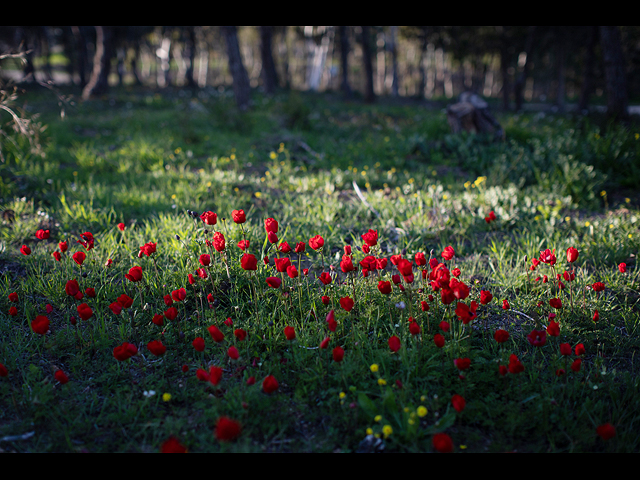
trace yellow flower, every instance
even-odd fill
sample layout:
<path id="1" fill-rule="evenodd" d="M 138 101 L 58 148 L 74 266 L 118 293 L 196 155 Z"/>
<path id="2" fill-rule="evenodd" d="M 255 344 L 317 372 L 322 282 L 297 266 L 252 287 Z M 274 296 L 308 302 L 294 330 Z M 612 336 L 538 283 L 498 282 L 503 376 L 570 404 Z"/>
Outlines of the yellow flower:
<path id="1" fill-rule="evenodd" d="M 373 430 L 371 428 L 367 428 L 366 431 L 367 435 L 371 435 L 373 434 Z"/>
<path id="2" fill-rule="evenodd" d="M 604 190 L 600 192 L 600 195 L 604 197 L 605 195 L 606 197 L 606 191 Z"/>
<path id="3" fill-rule="evenodd" d="M 370 367 L 371 372 L 376 373 L 374 372 L 378 372 L 379 368 L 378 364 L 372 364 Z"/>
<path id="4" fill-rule="evenodd" d="M 628 203 L 626 204 L 630 203 L 630 198 L 625 198 L 625 203 Z"/>
<path id="5" fill-rule="evenodd" d="M 467 446 L 462 444 L 458 447 L 463 450 L 467 448 Z"/>
<path id="6" fill-rule="evenodd" d="M 419 406 L 417 410 L 417 413 L 419 417 L 423 417 L 427 415 L 428 411 L 426 407 L 422 406 Z"/>
<path id="7" fill-rule="evenodd" d="M 168 402 L 170 401 L 172 397 L 170 393 L 163 393 L 162 399 L 164 400 L 162 401 Z"/>
<path id="8" fill-rule="evenodd" d="M 382 416 L 381 415 L 377 415 L 374 417 L 374 421 L 376 422 L 380 422 L 382 418 Z"/>
<path id="9" fill-rule="evenodd" d="M 231 154 L 230 157 L 231 160 L 235 160 L 236 157 L 235 154 Z"/>
<path id="10" fill-rule="evenodd" d="M 339 394 L 339 398 L 342 399 L 346 397 L 346 393 L 344 392 L 340 392 Z"/>
<path id="11" fill-rule="evenodd" d="M 181 152 L 181 148 L 179 147 L 175 149 L 174 152 L 175 154 L 179 154 Z"/>
<path id="12" fill-rule="evenodd" d="M 275 160 L 277 156 L 276 152 L 272 151 L 271 153 L 270 151 L 270 159 Z"/>
<path id="13" fill-rule="evenodd" d="M 386 438 L 392 434 L 393 432 L 392 427 L 389 425 L 384 425 L 382 431 L 385 437 Z"/>
<path id="14" fill-rule="evenodd" d="M 260 198 L 262 196 L 261 192 L 255 192 L 254 194 L 256 198 Z"/>
<path id="15" fill-rule="evenodd" d="M 378 384 L 381 386 L 383 386 L 387 384 L 386 380 L 382 379 L 384 378 L 379 378 L 378 380 Z"/>
<path id="16" fill-rule="evenodd" d="M 591 225 L 589 221 L 586 221 L 585 223 L 585 227 L 589 227 Z"/>
<path id="17" fill-rule="evenodd" d="M 566 216 L 565 219 L 566 222 L 570 222 L 571 221 L 571 217 L 570 216 Z"/>

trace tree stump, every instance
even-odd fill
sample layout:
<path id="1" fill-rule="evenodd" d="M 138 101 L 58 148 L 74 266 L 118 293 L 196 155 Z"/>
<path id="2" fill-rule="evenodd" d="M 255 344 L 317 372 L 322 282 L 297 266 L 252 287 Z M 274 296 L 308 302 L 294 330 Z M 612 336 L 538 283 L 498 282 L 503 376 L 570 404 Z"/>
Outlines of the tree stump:
<path id="1" fill-rule="evenodd" d="M 471 133 L 486 133 L 493 134 L 495 140 L 504 140 L 504 131 L 500 124 L 489 111 L 487 102 L 475 94 L 469 92 L 465 92 L 460 95 L 458 102 L 447 107 L 447 119 L 453 133 L 459 133 L 463 131 Z"/>

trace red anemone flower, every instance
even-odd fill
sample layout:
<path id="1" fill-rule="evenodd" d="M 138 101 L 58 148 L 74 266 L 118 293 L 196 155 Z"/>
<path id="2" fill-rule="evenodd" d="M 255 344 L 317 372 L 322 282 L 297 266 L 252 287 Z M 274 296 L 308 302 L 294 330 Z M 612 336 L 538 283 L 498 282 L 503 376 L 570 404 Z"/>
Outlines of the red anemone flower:
<path id="1" fill-rule="evenodd" d="M 263 381 L 262 384 L 262 388 L 265 393 L 270 394 L 274 392 L 279 388 L 279 384 L 276 378 L 272 375 L 268 375 Z"/>
<path id="2" fill-rule="evenodd" d="M 239 422 L 228 417 L 222 416 L 217 420 L 215 430 L 216 439 L 221 442 L 228 442 L 232 441 L 236 439 L 240 436 L 241 430 L 241 426 Z"/>
<path id="3" fill-rule="evenodd" d="M 280 287 L 282 282 L 281 278 L 275 277 L 267 277 L 266 282 L 269 286 L 276 289 Z"/>
<path id="4" fill-rule="evenodd" d="M 162 341 L 155 340 L 153 341 L 152 341 L 147 344 L 147 348 L 152 354 L 156 356 L 159 356 L 163 355 L 166 351 L 166 347 L 160 342 Z"/>
<path id="5" fill-rule="evenodd" d="M 317 251 L 317 250 L 321 249 L 324 245 L 324 240 L 322 236 L 318 235 L 316 235 L 309 240 L 309 245 L 312 249 Z"/>
<path id="6" fill-rule="evenodd" d="M 242 224 L 246 222 L 246 216 L 244 210 L 233 210 L 232 213 L 232 218 L 234 222 L 238 224 Z"/>
<path id="7" fill-rule="evenodd" d="M 43 315 L 38 315 L 31 323 L 32 330 L 36 333 L 41 334 L 39 335 L 44 335 L 48 332 L 50 323 L 48 318 Z"/>
<path id="8" fill-rule="evenodd" d="M 131 268 L 127 274 L 125 274 L 125 278 L 133 282 L 138 282 L 142 280 L 142 268 L 139 266 L 135 266 Z"/>

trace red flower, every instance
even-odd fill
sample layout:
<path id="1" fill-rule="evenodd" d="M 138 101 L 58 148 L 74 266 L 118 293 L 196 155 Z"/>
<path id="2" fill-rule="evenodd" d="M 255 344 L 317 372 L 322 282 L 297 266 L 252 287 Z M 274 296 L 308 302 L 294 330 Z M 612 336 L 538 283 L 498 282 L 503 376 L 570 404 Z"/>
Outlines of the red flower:
<path id="1" fill-rule="evenodd" d="M 68 383 L 69 379 L 67 375 L 61 370 L 57 370 L 54 375 L 54 378 L 63 385 L 67 383 Z"/>
<path id="2" fill-rule="evenodd" d="M 126 227 L 124 223 L 119 223 L 117 226 L 120 231 L 124 231 Z"/>
<path id="3" fill-rule="evenodd" d="M 503 302 L 502 308 L 505 310 L 506 310 L 510 309 L 510 305 L 508 301 L 508 300 L 504 299 Z"/>
<path id="4" fill-rule="evenodd" d="M 181 444 L 179 442 L 175 437 L 171 436 L 170 438 L 163 443 L 161 449 L 161 453 L 186 453 L 188 449 Z"/>
<path id="5" fill-rule="evenodd" d="M 453 450 L 453 443 L 451 438 L 447 434 L 443 433 L 436 433 L 432 438 L 432 444 L 434 449 L 440 453 L 451 453 Z"/>
<path id="6" fill-rule="evenodd" d="M 241 426 L 239 422 L 231 419 L 225 416 L 222 416 L 217 420 L 215 430 L 216 439 L 221 442 L 227 442 L 232 441 L 238 438 L 241 432 Z"/>
<path id="7" fill-rule="evenodd" d="M 482 305 L 486 305 L 492 301 L 493 297 L 491 293 L 489 291 L 481 290 L 480 299 Z"/>
<path id="8" fill-rule="evenodd" d="M 206 370 L 199 368 L 201 369 L 197 369 L 196 374 L 196 376 L 199 381 L 208 381 L 210 377 L 208 372 Z"/>
<path id="9" fill-rule="evenodd" d="M 77 306 L 77 311 L 82 320 L 85 321 L 92 317 L 93 316 L 93 312 L 92 310 L 87 303 L 83 303 Z"/>
<path id="10" fill-rule="evenodd" d="M 401 347 L 400 339 L 396 336 L 394 335 L 389 338 L 388 343 L 389 347 L 393 352 L 397 352 Z"/>
<path id="11" fill-rule="evenodd" d="M 59 248 L 62 253 L 66 252 L 68 248 L 68 245 L 66 241 L 60 241 L 58 245 Z"/>
<path id="12" fill-rule="evenodd" d="M 122 294 L 122 295 L 118 297 L 117 301 L 122 307 L 126 309 L 131 307 L 133 303 L 133 299 L 127 295 L 126 294 Z"/>
<path id="13" fill-rule="evenodd" d="M 583 344 L 581 343 L 575 346 L 575 355 L 577 356 L 584 355 L 585 353 L 585 348 Z"/>
<path id="14" fill-rule="evenodd" d="M 323 296 L 322 295 L 321 300 L 324 305 L 329 305 L 331 300 L 330 299 L 328 296 Z"/>
<path id="15" fill-rule="evenodd" d="M 575 359 L 570 368 L 571 368 L 572 371 L 576 372 L 580 371 L 581 367 L 582 359 L 578 358 L 579 359 Z"/>
<path id="16" fill-rule="evenodd" d="M 294 252 L 300 254 L 298 253 L 302 253 L 305 251 L 306 245 L 304 242 L 298 242 L 295 247 Z"/>
<path id="17" fill-rule="evenodd" d="M 216 251 L 220 252 L 224 250 L 225 248 L 225 240 L 224 235 L 220 232 L 215 232 L 213 236 L 213 245 Z"/>
<path id="18" fill-rule="evenodd" d="M 87 288 L 85 289 L 85 293 L 88 297 L 92 298 L 94 298 L 96 297 L 96 293 L 94 288 Z"/>
<path id="19" fill-rule="evenodd" d="M 566 343 L 562 343 L 561 345 L 560 343 L 560 351 L 561 355 L 566 356 L 568 356 L 572 354 L 572 348 L 570 344 Z"/>
<path id="20" fill-rule="evenodd" d="M 509 363 L 509 370 L 512 374 L 516 374 L 520 373 L 524 371 L 524 367 L 523 365 L 515 354 L 511 354 L 510 356 Z"/>
<path id="21" fill-rule="evenodd" d="M 347 273 L 351 271 L 355 270 L 351 256 L 347 255 L 343 255 L 342 259 L 340 263 L 340 266 L 343 273 Z"/>
<path id="22" fill-rule="evenodd" d="M 285 258 L 275 258 L 274 260 L 276 268 L 277 271 L 281 273 L 286 272 L 287 268 L 291 265 L 291 260 L 287 257 L 283 257 Z"/>
<path id="23" fill-rule="evenodd" d="M 573 247 L 569 247 L 567 250 L 567 260 L 570 264 L 576 261 L 579 255 L 579 253 L 577 249 Z"/>
<path id="24" fill-rule="evenodd" d="M 265 393 L 270 394 L 274 392 L 279 388 L 279 384 L 276 378 L 272 375 L 268 375 L 263 381 L 262 384 L 262 388 Z"/>
<path id="25" fill-rule="evenodd" d="M 369 246 L 373 246 L 377 245 L 378 239 L 378 232 L 371 229 L 369 229 L 367 233 L 361 235 L 362 240 Z"/>
<path id="26" fill-rule="evenodd" d="M 50 324 L 49 320 L 46 316 L 42 315 L 38 315 L 31 323 L 32 330 L 36 333 L 41 335 L 45 335 L 49 329 Z"/>
<path id="27" fill-rule="evenodd" d="M 344 349 L 339 346 L 333 349 L 332 354 L 333 360 L 336 362 L 342 362 L 342 361 L 344 357 Z"/>
<path id="28" fill-rule="evenodd" d="M 246 216 L 244 210 L 233 210 L 232 213 L 232 218 L 234 222 L 238 224 L 242 224 L 246 222 Z"/>
<path id="29" fill-rule="evenodd" d="M 207 225 L 212 225 L 210 226 L 216 225 L 217 221 L 217 214 L 211 211 L 206 211 L 208 212 L 205 212 L 200 215 L 200 219 Z"/>
<path id="30" fill-rule="evenodd" d="M 242 240 L 237 243 L 238 248 L 239 248 L 244 251 L 248 248 L 249 248 L 250 242 L 247 240 Z"/>
<path id="31" fill-rule="evenodd" d="M 209 266 L 211 262 L 211 258 L 209 254 L 203 254 L 199 256 L 199 261 L 202 266 Z"/>
<path id="32" fill-rule="evenodd" d="M 17 316 L 18 312 L 17 308 L 14 306 L 13 306 L 9 308 L 9 315 L 13 316 Z"/>
<path id="33" fill-rule="evenodd" d="M 330 337 L 325 337 L 320 344 L 320 349 L 325 349 L 327 348 L 330 341 Z"/>
<path id="34" fill-rule="evenodd" d="M 137 354 L 137 348 L 135 345 L 125 342 L 119 346 L 115 347 L 113 351 L 113 356 L 119 361 L 124 361 L 128 359 Z"/>
<path id="35" fill-rule="evenodd" d="M 287 268 L 286 272 L 289 277 L 293 279 L 298 277 L 299 274 L 296 267 L 293 265 L 291 265 Z"/>
<path id="36" fill-rule="evenodd" d="M 598 435 L 605 441 L 610 439 L 616 436 L 616 431 L 614 426 L 609 423 L 608 423 L 598 426 L 596 430 Z"/>
<path id="37" fill-rule="evenodd" d="M 227 355 L 233 360 L 237 360 L 239 357 L 239 353 L 236 347 L 234 346 L 230 346 L 227 352 Z"/>
<path id="38" fill-rule="evenodd" d="M 50 235 L 50 231 L 49 230 L 45 230 L 39 229 L 41 230 L 37 230 L 35 235 L 38 239 L 43 240 L 48 239 Z"/>
<path id="39" fill-rule="evenodd" d="M 149 242 L 144 245 L 140 247 L 140 255 L 145 254 L 143 255 L 150 256 L 156 252 L 157 243 L 156 243 Z"/>
<path id="40" fill-rule="evenodd" d="M 560 335 L 559 323 L 552 320 L 551 320 L 548 325 L 546 329 L 547 332 L 550 336 L 557 337 Z"/>
<path id="41" fill-rule="evenodd" d="M 272 232 L 268 232 L 268 241 L 273 244 L 276 244 L 278 241 L 278 237 L 276 233 Z"/>
<path id="42" fill-rule="evenodd" d="M 509 338 L 509 334 L 506 330 L 502 329 L 498 329 L 494 334 L 494 338 L 498 343 L 502 343 L 506 342 Z"/>
<path id="43" fill-rule="evenodd" d="M 466 405 L 466 401 L 465 400 L 461 395 L 457 394 L 454 394 L 452 398 L 452 404 L 454 408 L 457 412 L 459 412 L 463 411 Z"/>
<path id="44" fill-rule="evenodd" d="M 288 243 L 285 241 L 278 246 L 279 251 L 282 253 L 286 254 L 291 252 L 292 250 Z"/>
<path id="45" fill-rule="evenodd" d="M 110 304 L 109 307 L 115 315 L 119 315 L 122 312 L 123 308 L 121 304 L 117 302 L 114 302 Z"/>
<path id="46" fill-rule="evenodd" d="M 265 220 L 265 229 L 267 233 L 271 232 L 273 233 L 277 233 L 278 231 L 278 223 L 275 219 L 271 218 L 269 218 Z"/>
<path id="47" fill-rule="evenodd" d="M 547 340 L 546 335 L 547 334 L 546 330 L 534 330 L 527 335 L 527 339 L 529 343 L 533 346 L 537 347 L 541 347 L 545 345 Z"/>
<path id="48" fill-rule="evenodd" d="M 444 305 L 448 305 L 452 303 L 455 299 L 455 296 L 453 292 L 450 288 L 442 288 L 441 291 L 441 301 Z"/>
<path id="49" fill-rule="evenodd" d="M 147 344 L 147 348 L 152 354 L 156 356 L 160 356 L 164 354 L 166 352 L 166 348 L 160 341 L 156 340 L 152 341 Z"/>
<path id="50" fill-rule="evenodd" d="M 222 380 L 223 372 L 222 368 L 215 366 L 210 366 L 208 374 L 209 374 L 208 381 L 215 386 L 217 386 L 220 382 Z"/>
<path id="51" fill-rule="evenodd" d="M 296 334 L 294 328 L 290 326 L 288 326 L 284 328 L 284 333 L 287 340 L 293 340 L 296 338 Z"/>
<path id="52" fill-rule="evenodd" d="M 152 321 L 155 325 L 162 326 L 164 323 L 164 316 L 161 314 L 155 314 L 152 319 Z"/>
<path id="53" fill-rule="evenodd" d="M 409 330 L 412 335 L 417 335 L 420 333 L 421 329 L 419 324 L 415 321 L 411 321 L 409 324 Z"/>
<path id="54" fill-rule="evenodd" d="M 8 295 L 9 302 L 14 302 L 14 303 L 18 302 L 19 298 L 17 293 L 15 292 L 13 292 Z"/>
<path id="55" fill-rule="evenodd" d="M 20 248 L 20 252 L 24 255 L 29 255 L 31 254 L 31 250 L 28 246 L 24 245 Z"/>
<path id="56" fill-rule="evenodd" d="M 476 316 L 475 312 L 471 311 L 469 306 L 461 302 L 457 303 L 455 312 L 458 317 L 465 325 L 471 322 Z"/>
<path id="57" fill-rule="evenodd" d="M 326 272 L 321 272 L 323 273 L 319 276 L 319 280 L 325 285 L 328 285 L 332 280 L 330 273 Z"/>
<path id="58" fill-rule="evenodd" d="M 605 288 L 605 287 L 604 283 L 600 282 L 595 282 L 592 286 L 593 290 L 597 292 L 603 291 Z"/>
<path id="59" fill-rule="evenodd" d="M 246 253 L 242 255 L 241 261 L 241 265 L 242 269 L 254 271 L 257 270 L 257 260 L 255 256 L 252 254 Z"/>
<path id="60" fill-rule="evenodd" d="M 501 376 L 505 376 L 507 374 L 508 370 L 506 366 L 502 365 L 500 365 L 499 368 L 499 373 Z"/>
<path id="61" fill-rule="evenodd" d="M 318 235 L 316 235 L 309 240 L 309 245 L 312 249 L 317 251 L 317 250 L 321 249 L 324 245 L 324 240 L 322 236 Z"/>
<path id="62" fill-rule="evenodd" d="M 626 267 L 627 267 L 626 263 L 620 263 L 618 266 L 619 272 L 621 273 L 625 273 L 626 271 Z"/>
<path id="63" fill-rule="evenodd" d="M 214 325 L 212 325 L 208 327 L 208 331 L 213 340 L 218 343 L 222 342 L 224 339 L 224 334 L 220 331 L 218 327 Z"/>
<path id="64" fill-rule="evenodd" d="M 593 321 L 595 322 L 599 321 L 600 318 L 599 311 L 596 309 L 593 316 Z"/>
<path id="65" fill-rule="evenodd" d="M 168 320 L 173 321 L 178 315 L 178 310 L 174 307 L 169 307 L 164 313 L 165 316 Z"/>
<path id="66" fill-rule="evenodd" d="M 205 347 L 205 342 L 203 338 L 202 337 L 198 337 L 193 340 L 192 344 L 195 350 L 199 352 L 200 352 L 204 351 Z"/>
<path id="67" fill-rule="evenodd" d="M 429 311 L 429 307 L 430 308 L 427 302 L 426 301 L 422 301 L 420 302 L 421 310 L 425 312 Z"/>
<path id="68" fill-rule="evenodd" d="M 560 299 L 558 298 L 553 298 L 549 300 L 549 302 L 550 306 L 556 309 L 558 309 L 562 308 L 562 303 Z"/>
<path id="69" fill-rule="evenodd" d="M 354 300 L 347 296 L 340 299 L 340 304 L 342 308 L 348 312 L 350 312 L 352 309 L 354 305 Z"/>
<path id="70" fill-rule="evenodd" d="M 138 282 L 142 280 L 142 271 L 141 267 L 137 266 L 133 266 L 125 276 L 126 278 L 132 282 Z"/>
<path id="71" fill-rule="evenodd" d="M 93 235 L 89 232 L 86 232 L 80 235 L 81 239 L 76 242 L 83 245 L 87 251 L 92 249 L 94 246 L 94 239 Z"/>
<path id="72" fill-rule="evenodd" d="M 443 258 L 448 261 L 452 259 L 455 255 L 455 252 L 452 246 L 449 246 L 445 248 L 441 255 L 442 257 Z"/>
<path id="73" fill-rule="evenodd" d="M 426 265 L 427 261 L 423 252 L 419 252 L 415 254 L 415 260 L 416 266 L 422 266 Z"/>
<path id="74" fill-rule="evenodd" d="M 8 369 L 2 364 L 0 364 L 0 377 L 7 377 L 8 375 Z"/>
<path id="75" fill-rule="evenodd" d="M 55 250 L 52 254 L 52 255 L 58 262 L 61 261 L 61 256 L 60 252 L 56 251 Z"/>
<path id="76" fill-rule="evenodd" d="M 72 255 L 73 260 L 79 265 L 82 265 L 85 259 L 86 259 L 86 254 L 80 250 Z"/>
<path id="77" fill-rule="evenodd" d="M 235 329 L 234 331 L 234 335 L 238 341 L 243 341 L 245 340 L 247 336 L 247 332 L 245 330 L 241 329 Z"/>
<path id="78" fill-rule="evenodd" d="M 460 370 L 465 370 L 469 368 L 470 366 L 470 359 L 468 358 L 457 358 L 455 359 L 454 360 L 454 365 Z"/>
<path id="79" fill-rule="evenodd" d="M 112 259 L 108 259 L 105 263 L 105 267 L 108 268 L 113 264 L 113 260 Z"/>
<path id="80" fill-rule="evenodd" d="M 269 286 L 276 289 L 280 287 L 282 282 L 281 278 L 275 277 L 267 277 L 266 282 Z"/>
<path id="81" fill-rule="evenodd" d="M 183 301 L 186 297 L 186 290 L 185 288 L 181 288 L 179 289 L 173 290 L 171 294 L 172 299 L 177 302 Z"/>
<path id="82" fill-rule="evenodd" d="M 442 331 L 446 333 L 447 332 L 450 330 L 450 324 L 444 320 L 440 322 L 439 326 Z"/>

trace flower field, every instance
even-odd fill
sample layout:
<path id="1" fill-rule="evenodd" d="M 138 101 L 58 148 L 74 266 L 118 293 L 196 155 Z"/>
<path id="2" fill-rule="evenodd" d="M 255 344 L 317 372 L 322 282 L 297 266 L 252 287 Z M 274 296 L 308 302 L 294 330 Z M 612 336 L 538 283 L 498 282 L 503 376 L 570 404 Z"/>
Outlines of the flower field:
<path id="1" fill-rule="evenodd" d="M 264 99 L 260 110 L 237 115 L 224 97 L 199 98 L 209 113 L 187 109 L 196 100 L 120 93 L 120 98 L 79 106 L 62 121 L 44 97 L 34 99 L 49 127 L 47 151 L 36 156 L 18 143 L 2 165 L 3 218 L 0 263 L 0 443 L 1 451 L 74 452 L 637 452 L 640 403 L 637 257 L 640 219 L 637 193 L 627 177 L 606 165 L 631 161 L 639 150 L 637 129 L 578 124 L 571 117 L 505 116 L 508 143 L 497 146 L 472 137 L 454 137 L 441 127 L 442 114 L 414 107 L 345 105 L 330 98 L 307 97 L 312 125 L 290 130 L 277 124 L 288 98 Z"/>

